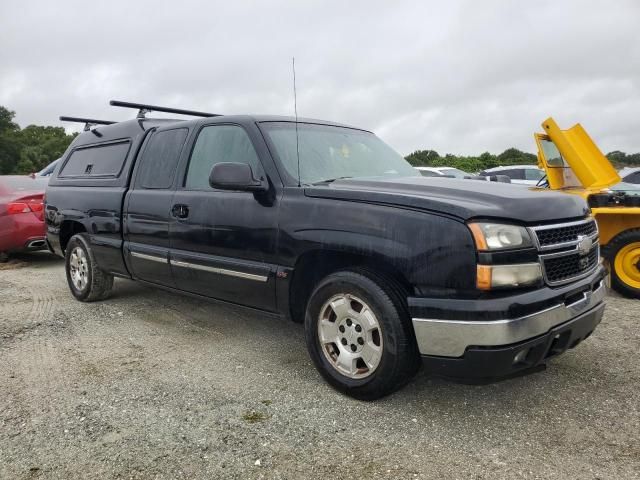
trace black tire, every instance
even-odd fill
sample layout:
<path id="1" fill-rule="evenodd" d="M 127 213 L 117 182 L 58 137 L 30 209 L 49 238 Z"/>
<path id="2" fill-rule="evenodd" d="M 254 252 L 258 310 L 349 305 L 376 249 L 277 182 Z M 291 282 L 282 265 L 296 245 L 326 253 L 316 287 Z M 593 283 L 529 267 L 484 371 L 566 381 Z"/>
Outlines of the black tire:
<path id="1" fill-rule="evenodd" d="M 361 400 L 374 400 L 394 392 L 408 382 L 418 370 L 421 364 L 412 325 L 399 288 L 391 281 L 373 272 L 363 269 L 338 271 L 329 275 L 318 283 L 308 300 L 305 318 L 305 339 L 310 356 L 316 367 L 327 382 L 339 391 Z M 329 299 L 344 292 L 362 299 L 374 313 L 379 322 L 382 339 L 382 353 L 377 367 L 366 378 L 352 378 L 343 374 L 327 359 L 319 338 L 318 327 L 322 308 Z"/>
<path id="2" fill-rule="evenodd" d="M 4 263 L 8 262 L 9 258 L 9 255 L 5 252 L 0 252 L 0 263 Z"/>
<path id="3" fill-rule="evenodd" d="M 71 292 L 78 301 L 89 302 L 106 299 L 110 295 L 115 277 L 99 269 L 95 260 L 92 250 L 85 234 L 75 234 L 69 241 L 66 248 L 65 257 L 65 268 L 67 281 Z M 72 279 L 72 274 L 70 265 L 72 254 L 78 248 L 84 252 L 87 263 L 86 274 L 85 273 L 86 283 L 81 288 L 77 287 Z"/>
<path id="4" fill-rule="evenodd" d="M 640 299 L 640 289 L 628 284 L 619 274 L 616 268 L 616 258 L 621 250 L 631 244 L 636 243 L 640 243 L 640 229 L 630 229 L 619 234 L 611 240 L 605 249 L 605 258 L 609 264 L 610 268 L 612 288 L 619 293 L 630 298 Z M 636 267 L 640 273 L 640 262 Z"/>

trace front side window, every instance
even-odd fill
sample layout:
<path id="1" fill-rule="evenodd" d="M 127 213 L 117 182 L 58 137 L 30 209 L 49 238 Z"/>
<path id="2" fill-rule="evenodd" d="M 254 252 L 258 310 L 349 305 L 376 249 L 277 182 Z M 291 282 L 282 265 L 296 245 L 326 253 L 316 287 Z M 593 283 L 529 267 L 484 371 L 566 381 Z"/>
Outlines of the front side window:
<path id="1" fill-rule="evenodd" d="M 251 167 L 255 178 L 259 178 L 264 174 L 258 156 L 248 135 L 244 129 L 236 125 L 213 125 L 205 127 L 200 131 L 193 150 L 191 156 L 185 181 L 185 188 L 192 190 L 202 190 L 211 189 L 209 182 L 210 172 L 215 164 L 224 162 L 245 163 Z"/>
<path id="2" fill-rule="evenodd" d="M 141 159 L 140 169 L 138 175 L 138 185 L 146 189 L 166 189 L 172 186 L 181 151 L 187 136 L 188 129 L 184 128 L 154 132 L 146 147 Z"/>
<path id="3" fill-rule="evenodd" d="M 415 169 L 399 154 L 372 133 L 349 128 L 314 124 L 298 123 L 296 133 L 296 124 L 292 122 L 265 122 L 260 125 L 275 147 L 280 162 L 291 179 L 298 180 L 298 154 L 300 167 L 300 181 L 304 184 L 312 184 L 339 178 L 365 178 L 372 180 L 393 177 L 421 176 L 419 172 Z"/>

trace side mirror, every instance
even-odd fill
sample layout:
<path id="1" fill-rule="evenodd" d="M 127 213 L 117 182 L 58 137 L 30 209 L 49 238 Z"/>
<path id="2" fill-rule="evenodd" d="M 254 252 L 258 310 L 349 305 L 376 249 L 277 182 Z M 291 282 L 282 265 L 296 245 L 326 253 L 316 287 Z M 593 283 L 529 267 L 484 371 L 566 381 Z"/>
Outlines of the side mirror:
<path id="1" fill-rule="evenodd" d="M 254 178 L 252 170 L 249 164 L 232 162 L 214 164 L 209 177 L 209 183 L 212 188 L 224 190 L 247 191 L 257 192 L 267 190 L 265 183 Z"/>

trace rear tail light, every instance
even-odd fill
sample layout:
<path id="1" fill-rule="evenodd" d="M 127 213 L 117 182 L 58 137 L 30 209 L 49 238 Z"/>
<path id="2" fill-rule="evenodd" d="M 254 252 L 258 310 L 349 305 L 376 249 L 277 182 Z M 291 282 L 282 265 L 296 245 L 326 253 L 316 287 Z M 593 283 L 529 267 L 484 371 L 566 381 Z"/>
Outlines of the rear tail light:
<path id="1" fill-rule="evenodd" d="M 28 204 L 19 202 L 12 202 L 14 203 L 9 203 L 7 209 L 8 214 L 12 214 L 27 213 L 31 211 L 31 210 Z"/>
<path id="2" fill-rule="evenodd" d="M 7 205 L 7 214 L 11 215 L 14 214 L 27 213 L 31 212 L 35 214 L 39 219 L 43 219 L 43 201 L 42 197 L 30 198 L 21 199 L 20 201 L 12 202 Z"/>

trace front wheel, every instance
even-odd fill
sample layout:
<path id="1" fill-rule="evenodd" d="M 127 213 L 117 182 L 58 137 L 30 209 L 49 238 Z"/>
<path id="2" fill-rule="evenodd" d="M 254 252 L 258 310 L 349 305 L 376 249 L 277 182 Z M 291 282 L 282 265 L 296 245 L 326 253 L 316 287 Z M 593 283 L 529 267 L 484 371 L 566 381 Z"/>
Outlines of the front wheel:
<path id="1" fill-rule="evenodd" d="M 364 400 L 373 400 L 393 392 L 405 384 L 418 370 L 420 363 L 411 323 L 400 297 L 387 281 L 371 272 L 364 270 L 334 272 L 322 280 L 315 288 L 308 302 L 305 318 L 305 334 L 308 351 L 316 367 L 328 383 L 337 389 L 353 397 Z"/>
<path id="2" fill-rule="evenodd" d="M 632 229 L 624 232 L 616 236 L 607 246 L 607 252 L 606 257 L 611 269 L 612 285 L 613 289 L 625 296 L 633 298 L 640 298 L 640 229 Z"/>
<path id="3" fill-rule="evenodd" d="M 81 301 L 89 302 L 104 299 L 108 297 L 111 291 L 114 279 L 113 276 L 99 269 L 96 262 L 89 243 L 85 235 L 81 234 L 77 234 L 70 239 L 67 245 L 65 255 L 65 265 L 66 275 L 69 287 L 75 298 Z"/>

